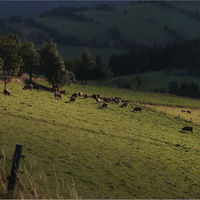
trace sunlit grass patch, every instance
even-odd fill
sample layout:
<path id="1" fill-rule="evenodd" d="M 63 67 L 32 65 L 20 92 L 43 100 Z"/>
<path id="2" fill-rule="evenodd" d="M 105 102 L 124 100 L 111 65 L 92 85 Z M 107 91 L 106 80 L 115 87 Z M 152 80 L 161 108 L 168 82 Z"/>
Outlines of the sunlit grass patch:
<path id="1" fill-rule="evenodd" d="M 13 95 L 10 97 L 0 94 L 0 115 L 1 119 L 0 128 L 0 143 L 6 155 L 6 173 L 4 165 L 0 169 L 7 176 L 10 171 L 14 148 L 17 143 L 23 145 L 23 153 L 27 157 L 20 162 L 19 175 L 23 183 L 17 182 L 16 193 L 27 199 L 26 190 L 33 196 L 29 198 L 42 198 L 46 193 L 49 198 L 72 198 L 69 189 L 75 187 L 79 198 L 188 198 L 198 198 L 198 191 L 199 187 L 198 180 L 200 175 L 198 171 L 200 150 L 199 143 L 199 124 L 194 122 L 188 122 L 176 116 L 180 110 L 186 108 L 191 110 L 199 108 L 198 101 L 190 99 L 160 95 L 153 93 L 146 93 L 120 89 L 76 84 L 63 87 L 67 93 L 62 99 L 55 99 L 53 93 L 43 89 L 52 87 L 47 82 L 37 82 L 42 85 L 43 90 L 39 91 L 33 90 L 23 90 L 23 84 L 10 83 L 7 85 Z M 74 103 L 68 101 L 73 92 L 80 92 L 91 94 L 99 93 L 101 98 L 105 96 L 110 97 L 120 96 L 122 101 L 130 100 L 128 107 L 122 108 L 118 104 L 110 103 L 108 108 L 102 108 L 102 104 L 98 104 L 90 96 L 87 100 L 79 96 Z M 182 126 L 190 125 L 194 127 L 194 133 L 180 131 Z M 132 111 L 135 106 L 142 107 L 142 113 Z M 149 103 L 140 106 L 140 101 Z M 0 162 L 4 161 L 4 156 L 0 156 Z M 199 115 L 195 113 L 194 120 Z M 159 108 L 166 109 L 166 113 Z M 3 92 L 3 83 L 0 88 Z M 32 183 L 32 189 L 28 184 Z M 38 175 L 41 179 L 37 180 Z"/>

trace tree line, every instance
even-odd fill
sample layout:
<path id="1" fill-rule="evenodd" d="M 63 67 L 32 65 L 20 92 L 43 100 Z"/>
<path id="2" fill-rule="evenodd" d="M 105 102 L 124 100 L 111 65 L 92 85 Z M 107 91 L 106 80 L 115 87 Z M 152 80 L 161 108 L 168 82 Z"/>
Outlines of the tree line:
<path id="1" fill-rule="evenodd" d="M 83 84 L 87 84 L 87 80 L 92 80 L 97 81 L 97 85 L 101 85 L 102 81 L 112 78 L 112 73 L 110 69 L 106 63 L 102 60 L 100 56 L 97 56 L 96 60 L 92 57 L 87 49 L 84 50 L 81 57 L 67 59 L 63 60 L 57 49 L 57 45 L 52 38 L 48 41 L 43 41 L 42 48 L 37 50 L 34 49 L 34 44 L 26 39 L 22 44 L 19 36 L 12 33 L 5 36 L 0 35 L 0 68 L 3 73 L 5 88 L 6 90 L 6 85 L 9 81 L 9 75 L 21 75 L 24 73 L 28 73 L 30 76 L 30 84 L 32 81 L 32 75 L 43 75 L 47 78 L 49 83 L 52 84 L 52 87 L 60 87 L 66 85 L 70 85 L 73 81 L 80 80 Z"/>
<path id="2" fill-rule="evenodd" d="M 180 87 L 178 83 L 179 82 L 173 81 L 169 83 L 169 93 L 171 94 L 183 96 L 195 98 L 200 98 L 200 89 L 198 84 L 194 82 L 189 83 L 191 84 L 185 82 L 185 81 L 180 84 Z"/>
<path id="3" fill-rule="evenodd" d="M 122 76 L 132 74 L 137 74 L 137 69 L 142 73 L 150 71 L 159 71 L 165 69 L 169 71 L 172 69 L 186 69 L 189 76 L 190 75 L 195 74 L 196 76 L 200 76 L 200 39 L 196 39 L 183 43 L 170 42 L 164 45 L 158 45 L 155 47 L 150 47 L 138 49 L 133 49 L 125 53 L 118 55 L 111 54 L 109 61 L 109 66 L 114 74 L 114 76 Z"/>

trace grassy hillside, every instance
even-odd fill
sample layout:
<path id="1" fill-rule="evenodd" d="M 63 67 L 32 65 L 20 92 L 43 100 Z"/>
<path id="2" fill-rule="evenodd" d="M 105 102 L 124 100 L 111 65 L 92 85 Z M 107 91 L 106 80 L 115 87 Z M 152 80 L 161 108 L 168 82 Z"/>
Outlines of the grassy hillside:
<path id="1" fill-rule="evenodd" d="M 91 40 L 96 37 L 98 43 L 102 43 L 106 41 L 110 43 L 111 48 L 98 48 L 67 46 L 58 45 L 58 50 L 59 48 L 64 59 L 66 58 L 79 56 L 82 51 L 86 48 L 90 49 L 90 53 L 95 56 L 100 55 L 104 61 L 108 62 L 111 54 L 113 53 L 117 55 L 122 53 L 126 53 L 127 50 L 114 49 L 113 47 L 118 41 L 112 38 L 107 30 L 116 26 L 126 41 L 135 41 L 136 44 L 143 44 L 152 46 L 155 43 L 159 43 L 163 44 L 174 41 L 174 37 L 164 30 L 164 26 L 167 25 L 169 29 L 173 29 L 187 39 L 194 39 L 199 37 L 200 33 L 200 25 L 199 21 L 174 9 L 169 8 L 156 3 L 152 3 L 150 4 L 137 4 L 126 6 L 118 6 L 114 7 L 115 10 L 110 12 L 106 11 L 99 11 L 92 9 L 76 13 L 77 15 L 82 14 L 89 19 L 93 19 L 93 22 L 82 22 L 67 18 L 56 17 L 40 18 L 36 19 L 37 21 L 46 25 L 57 29 L 61 34 L 77 36 L 80 41 Z M 8 28 L 21 30 L 23 37 L 27 37 L 31 31 L 36 32 L 41 32 L 39 29 L 26 27 L 22 24 L 7 24 Z M 187 2 L 179 2 L 174 4 L 180 9 L 188 5 L 187 10 L 194 10 L 195 6 L 198 11 L 200 5 Z M 97 21 L 99 25 L 95 25 Z"/>
<path id="2" fill-rule="evenodd" d="M 184 1 L 180 1 L 172 2 L 173 1 L 169 2 L 180 10 L 182 9 L 186 10 L 190 10 L 195 12 L 196 11 L 200 12 L 200 2 L 198 1 L 186 1 L 188 2 Z"/>
<path id="3" fill-rule="evenodd" d="M 188 76 L 186 70 L 182 70 L 179 69 L 175 70 L 171 70 L 171 73 L 166 75 L 165 70 L 159 71 L 152 71 L 145 73 L 141 73 L 140 75 L 142 79 L 142 84 L 139 89 L 141 91 L 154 91 L 155 89 L 160 90 L 161 88 L 165 89 L 166 92 L 168 92 L 169 88 L 169 83 L 173 81 L 174 81 L 178 82 L 179 86 L 183 82 L 187 82 L 185 83 L 191 84 L 191 82 L 198 83 L 196 84 L 200 85 L 200 78 L 194 75 Z M 111 80 L 106 81 L 102 83 L 102 85 L 107 86 L 116 87 L 116 85 L 114 82 L 114 80 L 118 80 L 119 78 L 124 84 L 124 82 L 129 83 L 133 90 L 136 90 L 137 88 L 137 82 L 134 80 L 137 75 L 131 75 L 116 77 Z M 95 82 L 92 83 L 95 84 Z"/>
<path id="4" fill-rule="evenodd" d="M 104 11 L 91 10 L 79 12 L 76 14 L 82 14 L 88 18 L 88 19 L 92 19 L 94 23 L 88 22 L 81 22 L 70 19 L 53 17 L 49 18 L 41 18 L 36 20 L 48 26 L 57 28 L 56 29 L 64 35 L 69 34 L 77 36 L 81 40 L 90 40 L 96 37 L 100 41 L 109 41 L 113 45 L 117 41 L 112 39 L 107 30 L 116 26 L 120 32 L 124 37 L 128 41 L 134 41 L 138 44 L 139 43 L 143 43 L 146 45 L 152 45 L 156 42 L 163 44 L 167 42 L 174 41 L 174 38 L 168 33 L 164 31 L 164 26 L 167 25 L 171 29 L 173 29 L 188 39 L 194 39 L 195 37 L 199 37 L 200 31 L 199 26 L 199 21 L 179 12 L 179 11 L 166 7 L 156 3 L 149 4 L 137 4 L 126 6 L 121 6 L 115 7 L 115 11 L 110 12 Z M 96 25 L 95 22 L 99 22 L 99 25 Z M 154 20 L 151 23 L 150 20 Z M 126 11 L 126 14 L 123 12 Z"/>
<path id="5" fill-rule="evenodd" d="M 0 143 L 1 147 L 0 160 L 0 173 L 4 173 L 3 179 L 6 186 L 6 177 L 10 172 L 12 157 L 16 143 L 23 144 L 23 153 L 27 158 L 21 159 L 20 170 L 20 179 L 17 184 L 14 198 L 37 198 L 74 198 L 72 194 L 75 188 L 79 198 L 91 199 L 96 198 L 136 198 L 199 198 L 199 160 L 200 147 L 198 142 L 199 138 L 200 123 L 185 119 L 185 113 L 178 118 L 176 117 L 180 112 L 182 108 L 190 109 L 192 113 L 189 118 L 198 119 L 200 112 L 199 101 L 195 100 L 160 95 L 152 93 L 147 93 L 103 87 L 88 86 L 76 84 L 69 86 L 63 87 L 68 93 L 61 99 L 55 99 L 49 90 L 51 86 L 44 82 L 37 82 L 42 85 L 43 90 L 39 91 L 22 90 L 24 84 L 17 83 L 10 83 L 6 86 L 11 90 L 12 96 L 6 96 L 1 92 L 0 97 L 0 115 L 1 119 L 0 128 Z M 127 108 L 122 108 L 117 104 L 110 103 L 108 108 L 104 109 L 91 98 L 86 99 L 78 97 L 75 103 L 69 103 L 69 98 L 73 92 L 80 92 L 91 94 L 96 93 L 109 97 L 120 96 L 123 101 L 128 100 L 132 101 Z M 143 105 L 142 113 L 132 111 L 141 100 L 149 104 Z M 195 129 L 193 133 L 181 131 L 182 127 L 189 125 Z M 158 109 L 159 105 L 165 106 L 166 114 Z M 0 90 L 3 91 L 4 85 L 0 83 Z M 148 108 L 150 104 L 154 104 L 154 109 Z M 28 186 L 28 182 L 34 183 L 32 187 Z M 23 195 L 27 189 L 29 196 Z M 177 107 L 173 112 L 172 106 Z M 42 190 L 47 185 L 47 189 Z"/>

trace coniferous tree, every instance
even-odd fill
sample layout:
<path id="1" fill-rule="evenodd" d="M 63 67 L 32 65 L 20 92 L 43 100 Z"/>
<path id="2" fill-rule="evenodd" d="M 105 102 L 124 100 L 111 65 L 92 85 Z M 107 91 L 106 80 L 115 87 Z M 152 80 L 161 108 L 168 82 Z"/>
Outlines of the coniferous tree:
<path id="1" fill-rule="evenodd" d="M 38 53 L 34 48 L 34 44 L 32 42 L 28 42 L 28 40 L 24 40 L 26 41 L 22 44 L 21 49 L 21 53 L 20 53 L 24 63 L 22 67 L 21 68 L 20 73 L 27 72 L 29 73 L 30 77 L 30 82 L 32 82 L 32 74 L 35 69 L 36 72 L 39 62 L 39 57 Z"/>
<path id="2" fill-rule="evenodd" d="M 40 71 L 44 73 L 48 79 L 48 81 L 53 87 L 60 87 L 64 85 L 69 84 L 76 79 L 73 73 L 66 70 L 65 67 L 64 62 L 62 58 L 57 49 L 57 45 L 52 39 L 47 42 L 43 41 L 42 49 L 40 50 L 39 51 L 39 55 Z"/>
<path id="3" fill-rule="evenodd" d="M 6 37 L 0 36 L 0 54 L 3 61 L 3 66 L 2 66 L 4 78 L 5 88 L 6 90 L 6 85 L 8 82 L 8 75 L 14 74 L 18 73 L 20 69 L 23 64 L 23 60 L 21 56 L 20 55 L 21 43 L 20 39 L 17 35 L 13 34 L 8 34 L 10 35 L 4 36 Z"/>
<path id="4" fill-rule="evenodd" d="M 82 81 L 82 84 L 87 84 L 87 81 L 93 78 L 94 74 L 94 70 L 93 70 L 95 66 L 96 63 L 93 57 L 92 57 L 87 49 L 85 49 L 82 54 L 81 58 L 78 63 L 77 66 L 77 78 Z"/>
<path id="5" fill-rule="evenodd" d="M 94 70 L 94 80 L 98 81 L 97 82 L 97 86 L 98 85 L 100 86 L 102 82 L 103 81 L 111 79 L 113 76 L 113 74 L 111 70 L 106 63 L 102 60 L 100 59 L 102 58 L 98 57 L 97 56 L 96 63 Z"/>

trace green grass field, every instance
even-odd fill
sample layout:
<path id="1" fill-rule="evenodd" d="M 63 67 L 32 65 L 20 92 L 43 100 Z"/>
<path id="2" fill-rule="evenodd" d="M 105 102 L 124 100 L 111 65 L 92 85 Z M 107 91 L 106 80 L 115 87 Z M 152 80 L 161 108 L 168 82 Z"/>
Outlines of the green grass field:
<path id="1" fill-rule="evenodd" d="M 74 187 L 78 198 L 97 199 L 97 198 L 108 199 L 143 199 L 150 198 L 154 199 L 169 198 L 173 199 L 180 198 L 200 198 L 199 169 L 199 156 L 200 152 L 199 139 L 200 124 L 176 117 L 182 108 L 186 108 L 192 110 L 191 118 L 198 119 L 200 105 L 198 100 L 189 99 L 151 93 L 138 92 L 113 88 L 74 84 L 70 86 L 63 87 L 67 93 L 62 99 L 55 99 L 53 93 L 48 91 L 51 87 L 47 82 L 37 82 L 42 85 L 42 91 L 35 91 L 23 90 L 23 84 L 17 83 L 8 83 L 7 88 L 11 90 L 12 96 L 6 96 L 0 92 L 0 143 L 1 147 L 0 158 L 0 172 L 5 187 L 7 183 L 5 177 L 9 175 L 14 151 L 16 144 L 23 144 L 23 153 L 27 157 L 21 160 L 19 172 L 20 179 L 17 183 L 14 198 L 73 198 Z M 91 98 L 85 99 L 79 96 L 74 103 L 69 103 L 69 99 L 72 94 L 79 91 L 90 94 L 96 93 L 109 97 L 120 96 L 122 101 L 131 100 L 127 108 L 122 108 L 117 104 L 109 103 L 109 108 L 103 108 Z M 141 101 L 148 103 L 143 108 L 142 112 L 133 112 L 133 108 Z M 183 126 L 192 126 L 194 129 L 193 133 L 181 131 Z M 157 108 L 162 105 L 167 110 L 166 114 Z M 3 91 L 4 85 L 0 83 L 0 90 Z M 155 105 L 156 109 L 147 106 Z M 6 192 L 2 187 L 0 191 Z"/>
<path id="2" fill-rule="evenodd" d="M 198 84 L 199 86 L 200 84 L 200 78 L 194 75 L 188 76 L 186 70 L 177 69 L 171 70 L 171 74 L 167 74 L 166 75 L 165 70 L 157 71 L 152 71 L 145 73 L 141 73 L 140 75 L 142 79 L 142 84 L 139 89 L 141 91 L 154 91 L 156 88 L 158 91 L 162 88 L 165 89 L 166 93 L 168 93 L 169 89 L 169 83 L 173 81 L 177 81 L 179 88 L 182 82 L 184 82 L 190 84 L 193 82 Z M 123 82 L 129 82 L 133 90 L 136 90 L 137 88 L 137 83 L 134 79 L 137 75 L 138 74 L 134 75 L 129 75 L 125 76 L 115 77 L 111 80 L 106 81 L 102 83 L 105 86 L 116 87 L 116 85 L 113 80 L 115 79 L 116 80 L 120 79 Z"/>

